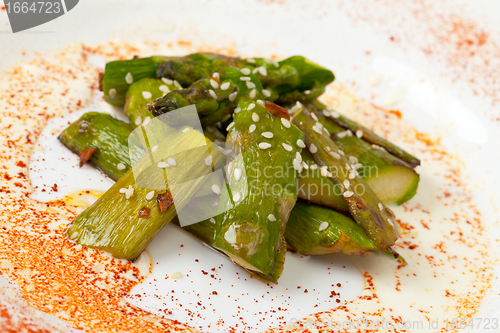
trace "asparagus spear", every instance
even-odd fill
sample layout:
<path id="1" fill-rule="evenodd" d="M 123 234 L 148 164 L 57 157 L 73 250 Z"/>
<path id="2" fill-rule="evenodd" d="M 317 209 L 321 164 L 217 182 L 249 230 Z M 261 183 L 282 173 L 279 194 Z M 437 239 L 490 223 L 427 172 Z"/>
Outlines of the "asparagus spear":
<path id="1" fill-rule="evenodd" d="M 331 178 L 334 182 L 343 192 L 343 197 L 349 208 L 351 214 L 355 220 L 365 231 L 365 232 L 380 250 L 385 250 L 394 244 L 399 235 L 398 227 L 393 220 L 394 218 L 391 211 L 386 208 L 366 182 L 361 178 L 357 174 L 351 167 L 348 159 L 342 155 L 340 148 L 333 142 L 322 125 L 312 117 L 308 110 L 304 109 L 296 115 L 293 121 L 301 130 L 305 135 L 306 143 L 316 162 L 322 169 L 323 174 Z"/>
<path id="2" fill-rule="evenodd" d="M 164 179 L 164 169 L 160 169 L 155 166 L 146 167 L 148 156 L 141 160 L 136 170 L 147 169 L 149 177 L 138 186 L 135 181 L 133 170 L 130 170 L 122 177 L 92 205 L 74 219 L 67 231 L 69 239 L 73 240 L 82 245 L 107 251 L 119 258 L 134 260 L 138 257 L 160 230 L 176 216 L 176 209 L 182 208 L 188 199 L 193 196 L 203 183 L 201 177 L 211 172 L 211 168 L 201 168 L 205 163 L 207 146 L 201 146 L 206 139 L 203 135 L 193 130 L 181 133 L 177 133 L 167 136 L 162 144 L 164 148 L 157 151 L 154 156 L 155 160 L 161 160 L 180 147 L 184 147 L 187 141 L 195 148 L 178 154 L 177 164 L 169 174 L 169 184 L 183 184 L 192 179 L 191 186 L 182 187 L 183 195 L 173 206 L 173 199 L 166 182 L 163 189 L 151 190 L 156 179 Z M 212 153 L 213 163 L 220 163 L 221 155 Z"/>
<path id="3" fill-rule="evenodd" d="M 285 233 L 285 236 L 290 247 L 301 254 L 312 255 L 328 254 L 341 252 L 342 253 L 364 257 L 368 256 L 368 251 L 377 251 L 378 249 L 359 225 L 350 218 L 329 208 L 316 205 L 312 205 L 300 200 L 298 200 L 290 216 Z"/>
<path id="4" fill-rule="evenodd" d="M 242 96 L 251 96 L 255 98 L 262 98 L 262 87 L 257 77 L 253 74 L 245 75 L 249 79 L 241 80 L 244 75 L 236 68 L 229 66 L 225 66 L 218 69 L 219 77 L 210 77 L 196 81 L 189 87 L 184 89 L 173 91 L 149 104 L 148 109 L 156 116 L 160 115 L 187 105 L 195 104 L 201 120 L 202 125 L 212 125 L 228 119 L 238 103 L 238 99 Z"/>
<path id="5" fill-rule="evenodd" d="M 163 96 L 167 93 L 178 88 L 172 83 L 166 83 L 161 80 L 150 78 L 144 78 L 131 84 L 126 94 L 126 100 L 124 108 L 124 111 L 130 121 L 130 125 L 134 128 L 138 126 L 149 118 L 150 120 L 154 117 L 147 108 L 147 104 Z"/>
<path id="6" fill-rule="evenodd" d="M 75 153 L 79 153 L 88 147 L 90 142 L 92 147 L 96 147 L 99 154 L 94 154 L 92 158 L 93 164 L 113 179 L 117 180 L 125 174 L 130 178 L 130 173 L 127 173 L 131 168 L 128 154 L 129 150 L 127 139 L 131 132 L 130 126 L 123 122 L 116 120 L 109 115 L 95 112 L 91 112 L 84 115 L 77 121 L 64 130 L 60 137 L 61 142 Z M 213 244 L 213 236 L 215 223 L 215 219 L 211 218 L 182 228 L 210 246 Z M 255 272 L 251 272 L 272 282 L 276 283 L 283 269 L 286 250 L 286 245 L 283 245 L 278 257 L 274 272 L 271 276 L 265 276 Z M 212 198 L 205 197 L 192 199 L 200 209 L 205 209 L 217 206 L 219 202 L 218 198 L 212 196 Z M 122 170 L 118 170 L 113 162 L 121 163 L 125 168 Z M 78 131 L 83 123 L 87 131 L 82 134 Z M 179 222 L 175 216 L 172 222 L 178 225 Z"/>
<path id="7" fill-rule="evenodd" d="M 106 102 L 107 102 L 116 107 L 122 107 L 125 103 L 126 93 L 130 85 L 130 84 L 143 78 L 156 78 L 156 71 L 160 63 L 164 62 L 169 57 L 152 56 L 154 57 L 142 58 L 138 58 L 127 60 L 113 61 L 106 64 L 104 75 L 102 79 L 102 89 L 104 93 Z"/>
<path id="8" fill-rule="evenodd" d="M 419 180 L 418 174 L 413 170 L 412 166 L 389 153 L 383 149 L 375 149 L 368 143 L 352 133 L 339 126 L 329 118 L 324 116 L 311 106 L 305 106 L 310 112 L 314 112 L 320 123 L 326 128 L 337 145 L 347 155 L 351 165 L 368 184 L 385 205 L 394 203 L 401 204 L 412 198 L 416 193 Z M 304 189 L 303 194 L 299 193 L 299 197 L 316 203 L 328 205 L 335 209 L 345 211 L 346 205 L 338 206 L 340 191 L 332 189 L 331 184 L 319 175 L 318 170 L 305 170 L 299 175 L 299 189 Z M 310 154 L 303 153 L 304 162 L 310 165 L 314 163 Z M 305 192 L 309 187 L 319 193 L 313 193 Z M 316 190 L 323 189 L 323 191 Z"/>
<path id="9" fill-rule="evenodd" d="M 131 126 L 121 121 L 115 119 L 107 114 L 96 112 L 88 112 L 82 116 L 79 120 L 73 123 L 62 132 L 58 138 L 66 147 L 75 153 L 79 154 L 86 149 L 93 148 L 97 148 L 90 158 L 90 161 L 99 169 L 115 181 L 121 178 L 127 171 L 130 167 L 128 144 L 127 140 L 132 131 Z"/>
<path id="10" fill-rule="evenodd" d="M 293 168 L 296 154 L 300 151 L 296 141 L 303 138 L 302 133 L 285 119 L 281 119 L 268 112 L 266 108 L 243 96 L 237 106 L 242 110 L 234 117 L 234 123 L 230 125 L 227 142 L 241 144 L 242 153 L 232 163 L 229 174 L 230 197 L 221 197 L 221 207 L 226 207 L 225 203 L 232 203 L 234 207 L 220 216 L 216 221 L 214 236 L 214 246 L 227 254 L 236 262 L 246 268 L 270 276 L 273 272 L 282 242 L 287 220 L 296 200 L 296 174 Z"/>
<path id="11" fill-rule="evenodd" d="M 383 148 L 395 156 L 406 162 L 413 167 L 420 165 L 420 160 L 414 156 L 392 143 L 376 134 L 367 128 L 333 110 L 329 109 L 325 105 L 318 101 L 314 101 L 312 104 L 319 110 L 323 111 L 323 114 L 328 117 L 332 121 L 345 129 L 347 129 L 354 133 L 361 131 L 363 139 L 372 144 Z"/>
<path id="12" fill-rule="evenodd" d="M 305 150 L 301 152 L 304 167 L 297 177 L 297 192 L 298 198 L 314 203 L 330 207 L 338 211 L 347 212 L 349 211 L 348 206 L 342 197 L 340 190 L 330 178 L 325 175 L 322 175 L 320 170 L 309 151 Z"/>

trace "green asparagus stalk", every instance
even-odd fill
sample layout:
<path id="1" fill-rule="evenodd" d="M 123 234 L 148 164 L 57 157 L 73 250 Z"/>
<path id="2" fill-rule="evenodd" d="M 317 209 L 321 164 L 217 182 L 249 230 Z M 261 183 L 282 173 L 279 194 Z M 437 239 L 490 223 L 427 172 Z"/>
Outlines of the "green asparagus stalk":
<path id="1" fill-rule="evenodd" d="M 93 148 L 98 148 L 89 159 L 96 167 L 115 181 L 123 177 L 130 167 L 130 163 L 128 145 L 128 138 L 132 131 L 131 126 L 121 121 L 115 119 L 107 114 L 96 112 L 88 112 L 82 116 L 79 120 L 73 123 L 62 132 L 58 138 L 62 144 L 75 153 L 79 154 L 86 149 Z M 142 154 L 138 150 L 137 154 Z"/>
<path id="2" fill-rule="evenodd" d="M 351 165 L 368 184 L 384 204 L 401 204 L 412 198 L 416 193 L 419 181 L 419 176 L 409 164 L 401 160 L 383 149 L 374 149 L 371 145 L 354 134 L 339 126 L 329 118 L 324 116 L 311 106 L 305 106 L 310 112 L 314 112 L 320 123 L 326 128 L 337 145 L 348 158 Z M 333 185 L 318 173 L 320 171 L 307 168 L 303 170 L 299 176 L 299 189 L 305 189 L 299 193 L 299 198 L 306 199 L 319 204 L 327 205 L 337 210 L 344 211 L 347 206 L 339 205 L 340 193 L 330 186 Z M 309 166 L 316 166 L 309 153 L 303 153 L 304 161 Z M 312 193 L 307 192 L 308 188 L 316 192 Z"/>
<path id="3" fill-rule="evenodd" d="M 300 149 L 296 142 L 303 137 L 302 133 L 285 119 L 274 116 L 264 107 L 247 98 L 242 97 L 238 105 L 241 110 L 234 118 L 234 122 L 229 127 L 227 142 L 241 145 L 242 154 L 234 160 L 229 173 L 230 197 L 221 197 L 221 207 L 231 204 L 232 208 L 220 216 L 216 221 L 214 236 L 214 246 L 224 252 L 240 265 L 250 270 L 260 272 L 266 276 L 272 275 L 276 264 L 278 254 L 284 240 L 283 236 L 288 218 L 297 198 L 296 193 L 296 173 L 294 169 L 294 161 Z"/>
<path id="4" fill-rule="evenodd" d="M 330 109 L 326 106 L 318 101 L 314 101 L 313 105 L 319 110 L 323 111 L 323 114 L 339 126 L 345 129 L 349 130 L 353 133 L 361 133 L 363 139 L 376 147 L 382 147 L 390 153 L 414 167 L 420 165 L 420 160 L 396 145 L 376 134 L 367 128 L 333 110 Z"/>
<path id="5" fill-rule="evenodd" d="M 229 66 L 224 66 L 218 70 L 219 77 L 210 77 L 196 81 L 189 87 L 184 89 L 173 91 L 149 104 L 148 108 L 153 115 L 158 116 L 185 106 L 193 104 L 196 106 L 202 125 L 212 125 L 228 119 L 235 108 L 241 96 L 252 96 L 256 98 L 262 98 L 262 87 L 257 77 L 252 74 L 247 75 L 248 81 L 239 79 L 244 76 L 237 68 Z"/>
<path id="6" fill-rule="evenodd" d="M 316 163 L 308 150 L 303 150 L 301 154 L 304 168 L 300 172 L 297 177 L 297 192 L 298 198 L 314 203 L 330 207 L 338 211 L 344 212 L 348 212 L 349 210 L 348 206 L 342 197 L 340 190 L 330 178 L 326 175 L 321 175 L 321 170 Z"/>
<path id="7" fill-rule="evenodd" d="M 211 168 L 199 168 L 205 163 L 206 155 L 206 146 L 201 146 L 206 139 L 203 135 L 192 129 L 182 134 L 176 133 L 167 136 L 162 144 L 163 148 L 153 154 L 155 160 L 161 160 L 189 142 L 195 148 L 176 155 L 177 164 L 169 174 L 168 183 L 173 184 L 182 184 L 193 179 L 189 186 L 183 186 L 181 190 L 183 194 L 173 206 L 173 199 L 166 182 L 163 189 L 150 190 L 158 185 L 153 181 L 163 178 L 164 169 L 160 169 L 155 164 L 147 168 L 148 156 L 141 160 L 136 170 L 147 170 L 150 176 L 141 182 L 141 187 L 136 184 L 133 170 L 130 170 L 121 178 L 92 205 L 74 219 L 67 231 L 69 239 L 82 245 L 110 252 L 114 257 L 131 260 L 135 260 L 148 245 L 160 230 L 176 216 L 176 208 L 181 209 L 189 198 L 193 196 L 203 183 L 201 177 L 211 172 Z M 221 163 L 221 154 L 212 153 L 213 163 Z"/>
<path id="8" fill-rule="evenodd" d="M 308 110 L 304 109 L 295 115 L 293 123 L 297 125 L 305 135 L 305 141 L 316 162 L 322 169 L 323 174 L 331 178 L 334 182 L 342 191 L 342 195 L 349 208 L 350 213 L 358 224 L 364 229 L 366 233 L 379 249 L 383 251 L 392 246 L 399 236 L 399 230 L 391 211 L 387 209 L 366 182 L 353 170 L 347 157 L 343 156 L 339 148 L 329 135 L 321 124 L 313 118 Z"/>
<path id="9" fill-rule="evenodd" d="M 130 158 L 128 154 L 129 150 L 127 139 L 131 132 L 131 127 L 127 124 L 117 120 L 106 114 L 94 112 L 91 112 L 84 115 L 77 121 L 64 130 L 60 137 L 62 143 L 74 152 L 78 154 L 89 146 L 88 142 L 92 142 L 91 147 L 96 147 L 99 154 L 95 153 L 91 159 L 95 166 L 113 179 L 117 180 L 127 173 L 131 168 Z M 200 222 L 182 228 L 212 247 L 215 223 L 215 219 L 211 218 Z M 277 282 L 278 279 L 283 269 L 286 251 L 286 244 L 280 250 L 274 272 L 271 276 L 265 276 L 257 272 L 251 272 L 271 282 Z M 211 197 L 195 198 L 191 199 L 199 209 L 208 209 L 219 206 L 219 198 L 213 196 L 213 191 Z M 126 167 L 122 170 L 118 170 L 115 166 L 121 163 Z M 89 130 L 83 134 L 78 131 L 82 126 Z M 179 225 L 179 222 L 175 216 L 172 222 Z M 199 196 L 199 192 L 195 195 Z"/>
<path id="10" fill-rule="evenodd" d="M 148 58 L 138 58 L 127 60 L 113 61 L 106 64 L 104 75 L 101 82 L 106 102 L 114 106 L 119 107 L 125 106 L 126 93 L 130 85 L 134 82 L 144 78 L 156 78 L 156 71 L 160 63 L 164 62 L 168 57 L 153 56 Z"/>
<path id="11" fill-rule="evenodd" d="M 377 247 L 365 233 L 363 229 L 352 219 L 338 212 L 326 207 L 311 204 L 298 200 L 293 210 L 287 225 L 285 236 L 290 247 L 301 254 L 310 255 L 316 255 L 336 253 L 342 253 L 364 257 L 368 256 L 368 251 L 378 251 Z"/>
<path id="12" fill-rule="evenodd" d="M 126 100 L 124 108 L 124 111 L 130 121 L 130 125 L 134 128 L 138 126 L 145 121 L 151 120 L 154 117 L 147 108 L 147 104 L 148 104 L 161 97 L 172 90 L 179 89 L 172 83 L 166 83 L 161 80 L 149 78 L 144 78 L 131 84 L 126 94 Z"/>

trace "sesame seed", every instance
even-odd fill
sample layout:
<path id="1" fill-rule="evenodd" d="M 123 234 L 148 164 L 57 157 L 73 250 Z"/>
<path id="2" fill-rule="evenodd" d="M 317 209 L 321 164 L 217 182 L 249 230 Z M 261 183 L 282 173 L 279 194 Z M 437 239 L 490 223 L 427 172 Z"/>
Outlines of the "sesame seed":
<path id="1" fill-rule="evenodd" d="M 310 167 L 311 170 L 316 170 L 318 168 L 317 164 L 312 164 Z"/>
<path id="2" fill-rule="evenodd" d="M 109 95 L 111 98 L 115 98 L 116 96 L 116 89 L 113 88 L 109 90 Z"/>
<path id="3" fill-rule="evenodd" d="M 211 166 L 212 162 L 212 156 L 209 155 L 205 160 L 205 164 L 208 166 Z"/>
<path id="4" fill-rule="evenodd" d="M 311 90 L 305 90 L 304 93 L 305 94 L 307 95 L 311 93 Z"/>
<path id="5" fill-rule="evenodd" d="M 254 99 L 256 97 L 257 91 L 258 90 L 254 89 L 249 93 L 249 97 L 252 99 Z"/>
<path id="6" fill-rule="evenodd" d="M 165 162 L 158 162 L 157 167 L 162 169 L 165 168 L 169 167 L 169 164 Z"/>
<path id="7" fill-rule="evenodd" d="M 258 122 L 260 118 L 258 114 L 254 112 L 252 115 L 252 119 L 254 122 Z M 253 105 L 255 105 L 254 103 Z"/>
<path id="8" fill-rule="evenodd" d="M 261 66 L 257 68 L 259 68 L 259 73 L 263 76 L 267 76 L 267 71 L 265 67 Z"/>
<path id="9" fill-rule="evenodd" d="M 164 85 L 161 85 L 159 88 L 159 90 L 163 92 L 165 94 L 166 94 L 170 92 L 170 88 L 169 90 L 168 86 Z"/>
<path id="10" fill-rule="evenodd" d="M 151 92 L 147 91 L 143 91 L 142 94 L 145 99 L 149 99 L 153 97 L 152 96 Z"/>
<path id="11" fill-rule="evenodd" d="M 220 78 L 220 76 L 218 72 L 214 72 L 212 75 L 212 77 L 216 78 Z"/>
<path id="12" fill-rule="evenodd" d="M 331 150 L 332 149 L 328 146 L 327 145 L 324 149 L 326 150 L 324 151 L 330 152 Z"/>
<path id="13" fill-rule="evenodd" d="M 302 139 L 298 139 L 297 142 L 297 146 L 301 148 L 305 148 L 306 146 L 303 140 Z"/>
<path id="14" fill-rule="evenodd" d="M 377 144 L 372 144 L 372 148 L 375 149 L 380 149 L 380 146 L 376 145 Z"/>
<path id="15" fill-rule="evenodd" d="M 363 136 L 363 131 L 359 129 L 356 131 L 356 135 L 358 138 L 362 138 Z"/>
<path id="16" fill-rule="evenodd" d="M 135 120 L 135 124 L 138 126 L 142 123 L 142 119 L 139 115 Z"/>
<path id="17" fill-rule="evenodd" d="M 182 89 L 182 85 L 176 80 L 174 80 L 173 83 L 177 88 Z"/>
<path id="18" fill-rule="evenodd" d="M 329 223 L 327 222 L 322 222 L 319 227 L 319 231 L 322 231 L 326 229 L 329 225 Z"/>
<path id="19" fill-rule="evenodd" d="M 170 165 L 176 165 L 176 162 L 174 158 L 171 157 L 167 159 L 167 163 Z"/>
<path id="20" fill-rule="evenodd" d="M 354 195 L 354 192 L 350 191 L 345 191 L 343 194 L 344 197 L 348 198 Z"/>
<path id="21" fill-rule="evenodd" d="M 271 92 L 269 90 L 263 89 L 262 92 L 263 95 L 268 98 L 271 96 Z"/>
<path id="22" fill-rule="evenodd" d="M 302 164 L 303 168 L 307 170 L 309 169 L 309 167 L 303 160 Z"/>
<path id="23" fill-rule="evenodd" d="M 264 107 L 265 107 L 265 105 L 264 101 L 263 101 L 259 99 L 259 100 L 256 101 L 256 103 Z"/>
<path id="24" fill-rule="evenodd" d="M 269 62 L 275 66 L 275 67 L 279 67 L 279 65 L 278 61 L 277 61 L 273 59 L 269 59 Z"/>
<path id="25" fill-rule="evenodd" d="M 233 122 L 232 122 L 227 126 L 226 131 L 229 131 L 233 126 L 234 128 L 235 123 Z"/>
<path id="26" fill-rule="evenodd" d="M 349 180 L 345 179 L 347 180 L 344 180 L 343 184 L 346 189 L 348 189 L 350 187 L 350 183 Z"/>
<path id="27" fill-rule="evenodd" d="M 343 138 L 347 135 L 347 131 L 345 131 L 337 133 L 337 137 L 339 138 Z"/>
<path id="28" fill-rule="evenodd" d="M 251 72 L 252 71 L 248 68 L 244 68 L 240 69 L 241 73 L 245 75 L 249 75 Z"/>
<path id="29" fill-rule="evenodd" d="M 276 218 L 273 214 L 269 214 L 267 217 L 268 220 L 272 222 L 276 221 Z"/>
<path id="30" fill-rule="evenodd" d="M 231 102 L 235 100 L 237 96 L 238 92 L 239 91 L 236 91 L 232 93 L 229 95 L 229 101 L 231 101 Z"/>
<path id="31" fill-rule="evenodd" d="M 388 218 L 389 219 L 387 219 L 389 223 L 393 228 L 395 225 L 392 219 Z"/>
<path id="32" fill-rule="evenodd" d="M 284 118 L 280 118 L 281 120 L 281 122 L 285 128 L 290 128 L 291 126 L 290 122 L 286 119 Z"/>
<path id="33" fill-rule="evenodd" d="M 239 192 L 236 192 L 233 196 L 233 201 L 236 202 L 240 201 L 241 197 Z"/>
<path id="34" fill-rule="evenodd" d="M 149 116 L 145 118 L 142 124 L 143 127 L 146 127 L 151 121 L 151 116 L 150 118 Z"/>
<path id="35" fill-rule="evenodd" d="M 146 198 L 148 201 L 152 199 L 154 197 L 155 191 L 151 191 L 146 194 Z"/>
<path id="36" fill-rule="evenodd" d="M 129 186 L 125 193 L 125 196 L 127 200 L 131 198 L 129 197 L 132 197 L 134 192 L 134 188 L 130 185 Z"/>
<path id="37" fill-rule="evenodd" d="M 296 152 L 295 158 L 300 162 L 302 162 L 302 157 L 300 153 L 298 152 Z"/>
<path id="38" fill-rule="evenodd" d="M 282 143 L 283 148 L 287 151 L 290 152 L 293 150 L 292 146 L 289 145 L 285 143 Z"/>
<path id="39" fill-rule="evenodd" d="M 341 158 L 340 154 L 339 154 L 335 152 L 332 151 L 328 153 L 330 154 L 330 155 L 336 159 L 340 159 Z"/>
<path id="40" fill-rule="evenodd" d="M 345 152 L 343 150 L 339 149 L 338 153 L 342 156 L 345 156 Z"/>
<path id="41" fill-rule="evenodd" d="M 271 144 L 265 142 L 261 142 L 260 144 L 259 142 L 259 148 L 264 150 L 270 148 L 271 146 Z"/>
<path id="42" fill-rule="evenodd" d="M 340 114 L 332 110 L 330 110 L 330 116 L 333 118 L 339 118 L 340 116 Z"/>
<path id="43" fill-rule="evenodd" d="M 118 163 L 116 166 L 118 170 L 123 170 L 127 167 L 122 163 Z"/>
<path id="44" fill-rule="evenodd" d="M 364 166 L 360 163 L 358 163 L 353 165 L 352 164 L 352 168 L 356 170 L 363 167 Z"/>
<path id="45" fill-rule="evenodd" d="M 322 133 L 322 129 L 319 127 L 315 125 L 311 128 L 315 131 L 315 132 L 321 135 Z"/>
<path id="46" fill-rule="evenodd" d="M 294 169 L 298 171 L 300 173 L 302 171 L 303 167 L 301 163 L 302 162 L 300 162 L 296 159 L 293 160 L 293 165 Z"/>
<path id="47" fill-rule="evenodd" d="M 251 103 L 247 108 L 248 111 L 249 109 L 249 111 L 253 109 L 255 107 L 255 103 Z"/>
<path id="48" fill-rule="evenodd" d="M 314 144 L 311 144 L 309 147 L 309 151 L 313 154 L 317 153 L 318 149 Z"/>
<path id="49" fill-rule="evenodd" d="M 236 168 L 234 171 L 234 176 L 237 182 L 238 181 L 239 181 L 242 175 L 242 170 L 240 168 Z"/>
<path id="50" fill-rule="evenodd" d="M 212 191 L 216 194 L 220 195 L 221 194 L 221 190 L 219 186 L 215 184 L 213 185 L 212 186 Z"/>
<path id="51" fill-rule="evenodd" d="M 317 116 L 313 113 L 311 113 L 311 117 L 314 121 L 318 122 L 318 120 Z"/>
<path id="52" fill-rule="evenodd" d="M 161 78 L 162 81 L 167 84 L 171 85 L 173 84 L 173 80 L 166 78 Z"/>
<path id="53" fill-rule="evenodd" d="M 172 274 L 171 278 L 174 279 L 179 279 L 183 276 L 182 273 L 178 272 L 176 272 Z"/>
<path id="54" fill-rule="evenodd" d="M 383 207 L 384 208 L 382 204 L 383 203 L 378 203 L 378 207 L 380 211 L 383 211 Z"/>
<path id="55" fill-rule="evenodd" d="M 209 93 L 210 95 L 213 99 L 217 99 L 217 96 L 215 92 L 211 89 L 209 89 Z"/>
<path id="56" fill-rule="evenodd" d="M 152 147 L 152 151 L 153 153 L 157 151 L 158 147 L 158 145 L 156 145 Z"/>
<path id="57" fill-rule="evenodd" d="M 350 163 L 353 164 L 354 164 L 358 163 L 358 159 L 354 156 L 349 156 L 349 158 L 348 158 Z"/>
<path id="58" fill-rule="evenodd" d="M 245 60 L 250 63 L 254 63 L 257 61 L 253 58 L 249 58 Z"/>
<path id="59" fill-rule="evenodd" d="M 253 69 L 252 73 L 255 74 L 259 73 L 259 68 L 257 67 Z"/>
<path id="60" fill-rule="evenodd" d="M 289 111 L 290 114 L 293 114 L 297 112 L 303 107 L 302 102 L 301 104 L 298 100 L 296 103 Z"/>
<path id="61" fill-rule="evenodd" d="M 235 107 L 234 113 L 236 114 L 240 112 L 241 110 L 240 106 L 239 108 L 238 106 L 236 109 Z"/>
<path id="62" fill-rule="evenodd" d="M 265 138 L 271 139 L 274 136 L 272 132 L 263 132 L 261 135 Z"/>
<path id="63" fill-rule="evenodd" d="M 240 80 L 243 81 L 251 81 L 251 78 L 249 77 L 240 77 Z"/>
<path id="64" fill-rule="evenodd" d="M 321 176 L 326 177 L 328 176 L 328 171 L 326 166 L 324 166 L 320 168 L 320 170 Z"/>
<path id="65" fill-rule="evenodd" d="M 127 188 L 120 188 L 119 193 L 124 194 L 127 190 Z"/>
<path id="66" fill-rule="evenodd" d="M 210 83 L 213 89 L 218 89 L 219 87 L 219 86 L 218 82 L 212 79 L 210 79 Z"/>
<path id="67" fill-rule="evenodd" d="M 354 172 L 350 172 L 348 177 L 350 178 L 348 179 L 353 179 L 357 176 L 356 175 Z"/>
<path id="68" fill-rule="evenodd" d="M 256 127 L 256 126 L 257 125 L 253 124 L 251 125 L 250 125 L 249 129 L 249 133 L 251 133 L 255 131 Z"/>
<path id="69" fill-rule="evenodd" d="M 134 79 L 131 73 L 130 72 L 126 74 L 125 79 L 128 84 L 132 84 L 134 81 Z"/>
<path id="70" fill-rule="evenodd" d="M 347 130 L 347 136 L 351 137 L 353 134 L 351 130 Z"/>
<path id="71" fill-rule="evenodd" d="M 227 90 L 230 86 L 230 82 L 226 82 L 220 85 L 221 90 Z"/>

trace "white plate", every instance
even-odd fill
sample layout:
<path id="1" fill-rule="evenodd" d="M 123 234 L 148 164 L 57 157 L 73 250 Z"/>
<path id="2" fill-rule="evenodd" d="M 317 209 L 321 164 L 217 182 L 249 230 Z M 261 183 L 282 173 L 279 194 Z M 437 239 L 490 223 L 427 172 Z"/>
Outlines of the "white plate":
<path id="1" fill-rule="evenodd" d="M 135 42 L 145 38 L 166 42 L 182 39 L 191 41 L 195 47 L 232 48 L 244 56 L 258 55 L 283 57 L 295 54 L 301 54 L 333 70 L 337 80 L 349 85 L 354 92 L 379 104 L 400 110 L 404 118 L 419 130 L 440 137 L 443 145 L 464 162 L 464 172 L 469 174 L 468 182 L 486 225 L 494 226 L 499 217 L 496 207 L 500 207 L 500 200 L 497 195 L 499 185 L 500 139 L 499 122 L 490 120 L 498 116 L 498 106 L 492 106 L 493 96 L 473 95 L 471 88 L 478 88 L 467 81 L 467 69 L 457 75 L 457 66 L 449 65 L 451 55 L 461 51 L 455 41 L 434 41 L 430 30 L 439 26 L 436 18 L 413 16 L 409 5 L 398 4 L 322 2 L 296 1 L 285 4 L 274 2 L 196 1 L 100 2 L 87 0 L 59 19 L 26 32 L 13 35 L 5 32 L 0 35 L 0 48 L 2 52 L 2 67 L 8 66 L 23 58 L 20 52 L 27 51 L 26 59 L 34 52 L 50 51 L 76 41 L 99 44 L 108 40 Z M 284 274 L 277 286 L 269 286 L 250 278 L 248 274 L 177 229 L 169 225 L 147 249 L 155 263 L 153 273 L 143 284 L 135 287 L 132 294 L 142 293 L 141 302 L 132 296 L 127 300 L 156 314 L 166 306 L 175 310 L 168 317 L 207 331 L 223 331 L 239 322 L 238 332 L 246 325 L 262 330 L 336 306 L 335 299 L 329 297 L 333 284 L 341 283 L 341 301 L 354 299 L 363 288 L 363 280 L 352 260 L 342 256 L 330 256 L 305 260 L 289 254 Z M 500 301 L 497 284 L 478 316 L 484 318 L 499 318 Z M 425 2 L 429 12 L 464 13 L 464 9 L 449 5 L 438 6 Z M 433 193 L 428 189 L 431 173 L 423 170 L 420 194 L 425 203 L 424 193 Z M 177 271 L 190 275 L 176 281 L 164 277 Z M 275 310 L 279 306 L 287 309 L 277 313 L 270 312 L 265 316 L 257 316 L 259 311 Z M 490 65 L 498 75 L 499 61 L 490 55 Z M 195 318 L 180 309 L 179 305 L 201 315 Z M 7 30 L 5 12 L 0 13 L 2 29 Z M 486 31 L 494 31 L 494 25 L 483 20 Z M 495 11 L 495 1 L 480 4 Z M 473 69 L 477 58 L 464 59 Z M 499 238 L 498 230 L 491 229 L 492 240 Z M 407 221 L 418 217 L 400 212 Z M 168 292 L 175 289 L 186 293 L 176 293 L 176 300 Z M 212 325 L 222 317 L 226 323 L 218 326 Z M 477 81 L 488 79 L 481 72 L 476 77 Z M 435 47 L 431 56 L 425 46 Z M 404 24 L 398 21 L 398 16 L 407 18 Z M 212 268 L 216 268 L 216 276 L 210 277 Z M 490 34 L 488 42 L 497 37 Z"/>

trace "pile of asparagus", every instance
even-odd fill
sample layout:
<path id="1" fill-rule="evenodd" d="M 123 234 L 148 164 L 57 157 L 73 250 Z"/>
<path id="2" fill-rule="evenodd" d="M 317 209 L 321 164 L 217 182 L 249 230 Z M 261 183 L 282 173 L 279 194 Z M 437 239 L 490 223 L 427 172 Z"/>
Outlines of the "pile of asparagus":
<path id="1" fill-rule="evenodd" d="M 73 220 L 67 231 L 69 239 L 86 246 L 107 251 L 119 258 L 135 260 L 164 226 L 171 222 L 179 224 L 176 211 L 183 203 L 173 201 L 167 182 L 162 191 L 149 191 L 135 183 L 129 154 L 128 137 L 136 127 L 146 125 L 151 119 L 188 105 L 195 104 L 204 132 L 189 131 L 181 138 L 164 138 L 172 148 L 187 141 L 225 142 L 240 145 L 241 153 L 227 170 L 227 181 L 230 191 L 213 201 L 195 194 L 194 203 L 199 202 L 200 209 L 210 206 L 226 207 L 229 203 L 232 208 L 210 219 L 184 227 L 186 231 L 229 257 L 236 263 L 266 280 L 276 282 L 283 270 L 286 251 L 291 250 L 306 255 L 320 255 L 340 252 L 364 257 L 370 252 L 383 253 L 403 260 L 392 247 L 398 238 L 400 230 L 393 213 L 386 205 L 404 203 L 415 195 L 420 178 L 414 169 L 420 163 L 418 159 L 364 127 L 322 104 L 317 99 L 334 79 L 333 73 L 301 56 L 294 56 L 279 62 L 262 58 L 241 59 L 212 54 L 198 53 L 182 57 L 153 57 L 111 62 L 107 64 L 101 82 L 106 101 L 116 107 L 123 107 L 130 123 L 119 121 L 106 114 L 95 112 L 87 113 L 63 131 L 58 139 L 69 149 L 80 156 L 83 164 L 88 161 L 117 182 L 104 195 Z M 208 171 L 185 165 L 169 182 L 205 175 Z M 265 167 L 282 168 L 293 172 L 265 174 Z M 213 154 L 212 161 L 214 168 L 222 165 L 222 159 Z M 245 185 L 248 193 L 242 198 L 237 190 Z M 241 179 L 242 167 L 246 178 Z M 203 185 L 198 183 L 195 191 Z"/>

